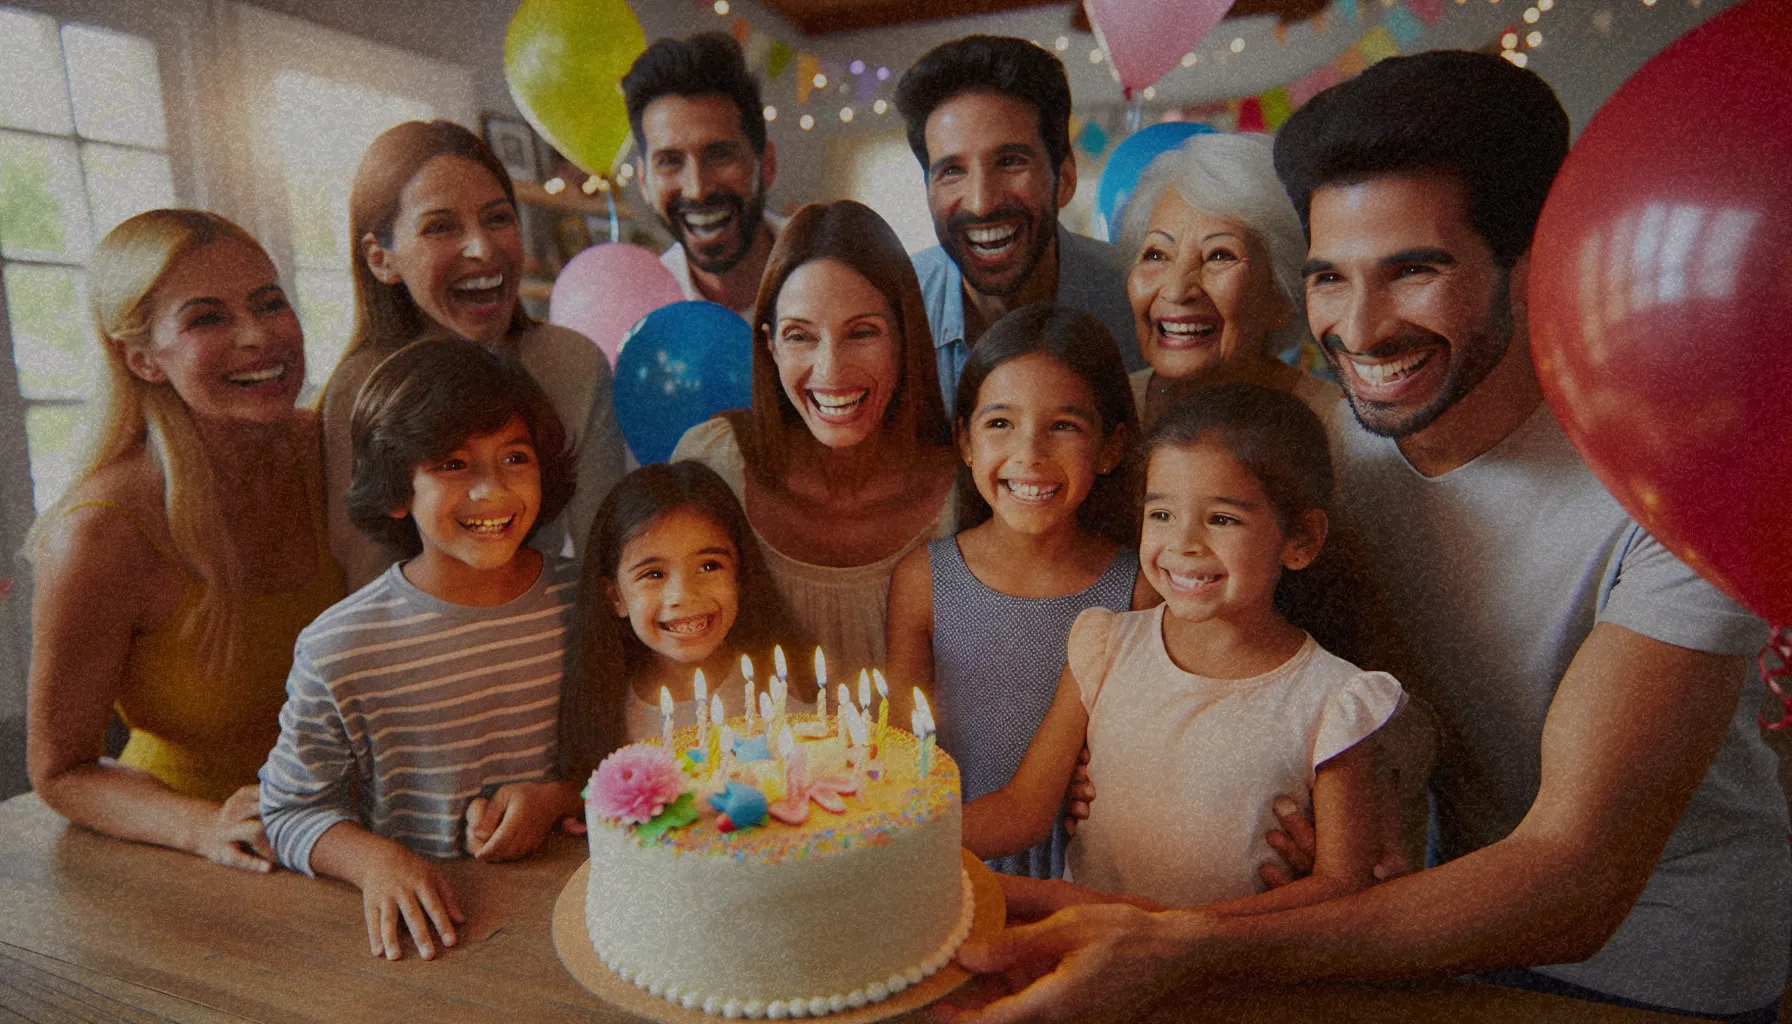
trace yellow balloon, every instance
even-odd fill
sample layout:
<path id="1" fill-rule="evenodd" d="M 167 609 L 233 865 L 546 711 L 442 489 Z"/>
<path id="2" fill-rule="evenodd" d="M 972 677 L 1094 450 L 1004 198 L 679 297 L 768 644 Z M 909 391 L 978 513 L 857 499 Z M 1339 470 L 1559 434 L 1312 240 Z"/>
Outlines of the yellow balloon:
<path id="1" fill-rule="evenodd" d="M 588 173 L 607 174 L 631 131 L 619 81 L 646 46 L 644 31 L 625 0 L 523 0 L 510 21 L 504 52 L 505 73 L 512 96 L 531 124 L 549 143 Z"/>

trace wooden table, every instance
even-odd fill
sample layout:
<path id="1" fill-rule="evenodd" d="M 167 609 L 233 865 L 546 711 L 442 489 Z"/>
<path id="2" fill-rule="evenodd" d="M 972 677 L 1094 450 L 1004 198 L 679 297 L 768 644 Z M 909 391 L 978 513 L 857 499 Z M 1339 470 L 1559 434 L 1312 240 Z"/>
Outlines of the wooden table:
<path id="1" fill-rule="evenodd" d="M 395 964 L 368 955 L 358 892 L 346 884 L 281 872 L 264 877 L 219 867 L 190 856 L 108 838 L 71 826 L 29 793 L 0 804 L 0 1022 L 180 1021 L 184 1022 L 301 1021 L 412 1024 L 635 1020 L 587 993 L 563 968 L 554 952 L 550 926 L 553 901 L 584 857 L 583 841 L 557 834 L 537 856 L 518 864 L 488 865 L 464 859 L 445 866 L 468 918 L 460 946 L 427 963 L 413 954 Z M 1686 1020 L 1456 981 L 1408 987 L 1332 986 L 1284 989 L 1175 1007 L 1154 1015 L 1157 1021 L 1308 1023 L 1472 1021 L 1519 1024 L 1683 1024 Z"/>

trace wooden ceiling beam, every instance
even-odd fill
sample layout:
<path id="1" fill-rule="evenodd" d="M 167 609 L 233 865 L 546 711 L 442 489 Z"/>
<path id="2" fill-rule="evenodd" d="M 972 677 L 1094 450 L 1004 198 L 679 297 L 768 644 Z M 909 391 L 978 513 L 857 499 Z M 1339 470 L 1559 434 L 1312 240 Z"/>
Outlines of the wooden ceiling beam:
<path id="1" fill-rule="evenodd" d="M 807 35 L 885 27 L 893 25 L 1046 6 L 1066 7 L 1066 26 L 1087 32 L 1087 23 L 1080 3 L 1068 3 L 1064 0 L 762 0 Z M 1226 17 L 1275 16 L 1284 24 L 1307 20 L 1325 9 L 1330 0 L 1237 0 Z"/>

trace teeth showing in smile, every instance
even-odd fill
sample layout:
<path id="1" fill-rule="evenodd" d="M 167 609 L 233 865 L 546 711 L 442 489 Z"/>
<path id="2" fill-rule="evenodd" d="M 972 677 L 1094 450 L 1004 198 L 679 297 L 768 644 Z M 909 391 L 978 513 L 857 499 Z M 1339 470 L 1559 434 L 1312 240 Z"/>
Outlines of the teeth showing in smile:
<path id="1" fill-rule="evenodd" d="M 1433 354 L 1429 351 L 1417 351 L 1392 361 L 1366 361 L 1353 357 L 1350 361 L 1356 375 L 1366 383 L 1377 386 L 1392 384 L 1409 376 L 1426 363 Z"/>
<path id="2" fill-rule="evenodd" d="M 226 378 L 233 384 L 250 386 L 275 380 L 283 379 L 287 371 L 286 364 L 280 363 L 263 370 L 230 375 Z"/>
<path id="3" fill-rule="evenodd" d="M 663 631 L 676 635 L 686 636 L 699 634 L 708 630 L 713 619 L 712 615 L 699 615 L 661 622 L 660 627 Z"/>
<path id="4" fill-rule="evenodd" d="M 807 392 L 820 413 L 830 417 L 839 417 L 849 415 L 856 410 L 869 394 L 869 389 L 850 392 L 826 393 L 812 391 Z"/>
<path id="5" fill-rule="evenodd" d="M 504 277 L 499 272 L 485 276 L 465 279 L 456 283 L 453 287 L 454 290 L 465 292 L 482 291 L 500 288 L 504 282 Z"/>
<path id="6" fill-rule="evenodd" d="M 1030 484 L 1009 480 L 1004 482 L 1011 494 L 1018 500 L 1030 502 L 1045 502 L 1051 500 L 1061 489 L 1061 484 Z"/>
<path id="7" fill-rule="evenodd" d="M 1191 590 L 1215 583 L 1221 578 L 1221 574 L 1203 574 L 1183 575 L 1171 572 L 1167 574 L 1172 585 L 1178 589 Z"/>
<path id="8" fill-rule="evenodd" d="M 697 239 L 703 241 L 711 241 L 721 236 L 732 216 L 733 211 L 727 208 L 703 212 L 687 212 L 683 214 L 682 219 L 688 231 Z"/>
<path id="9" fill-rule="evenodd" d="M 965 234 L 972 248 L 985 255 L 993 255 L 998 254 L 1010 246 L 1019 236 L 1020 228 L 1014 225 L 988 227 L 970 227 L 965 229 Z"/>
<path id="10" fill-rule="evenodd" d="M 461 519 L 460 524 L 466 529 L 477 534 L 495 534 L 501 532 L 513 522 L 515 516 Z"/>
<path id="11" fill-rule="evenodd" d="M 1217 326 L 1208 322 L 1181 322 L 1159 321 L 1159 329 L 1165 335 L 1173 339 L 1190 339 L 1208 336 L 1216 332 Z"/>

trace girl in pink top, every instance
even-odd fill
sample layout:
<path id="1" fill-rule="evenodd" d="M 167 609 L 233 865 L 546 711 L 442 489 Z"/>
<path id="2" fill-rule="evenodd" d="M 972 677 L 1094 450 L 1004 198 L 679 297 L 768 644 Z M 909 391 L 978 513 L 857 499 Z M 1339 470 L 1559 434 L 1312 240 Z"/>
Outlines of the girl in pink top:
<path id="1" fill-rule="evenodd" d="M 1047 905 L 1119 899 L 1152 908 L 1226 904 L 1244 913 L 1318 902 L 1367 886 L 1381 845 L 1373 825 L 1373 752 L 1363 740 L 1385 723 L 1404 699 L 1399 683 L 1385 673 L 1365 672 L 1327 652 L 1277 610 L 1277 588 L 1284 572 L 1308 567 L 1324 543 L 1332 475 L 1323 428 L 1306 405 L 1288 394 L 1249 384 L 1228 384 L 1189 395 L 1164 412 L 1145 444 L 1146 478 L 1140 558 L 1142 575 L 1165 599 L 1156 609 L 1122 613 L 1090 608 L 1073 626 L 1058 694 L 1011 783 L 964 808 L 964 845 L 987 859 L 1027 848 L 1047 836 L 1082 745 L 1091 750 L 1089 773 L 1100 796 L 1070 845 L 1067 881 L 1028 882 Z M 1262 894 L 1257 866 L 1273 854 L 1265 835 L 1278 826 L 1271 807 L 1277 794 L 1310 792 L 1320 842 L 1311 876 Z"/>

